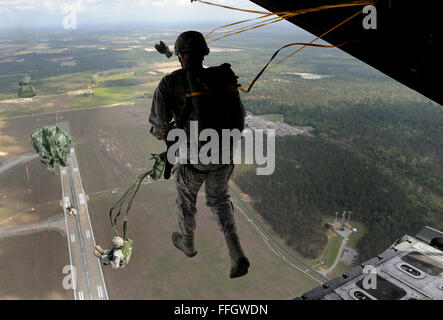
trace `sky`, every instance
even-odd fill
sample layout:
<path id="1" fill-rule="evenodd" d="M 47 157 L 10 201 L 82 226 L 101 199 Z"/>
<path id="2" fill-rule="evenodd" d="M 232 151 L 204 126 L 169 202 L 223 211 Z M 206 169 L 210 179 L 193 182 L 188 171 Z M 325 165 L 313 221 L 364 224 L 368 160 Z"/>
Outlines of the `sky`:
<path id="1" fill-rule="evenodd" d="M 198 2 L 192 2 L 190 0 L 70 0 L 0 0 L 0 28 L 14 29 L 42 27 L 47 26 L 63 28 L 63 21 L 67 19 L 73 8 L 76 13 L 77 28 L 88 25 L 112 25 L 138 23 L 152 23 L 175 24 L 184 22 L 188 24 L 200 24 L 217 21 L 236 21 L 256 17 L 256 14 L 245 13 L 212 6 Z M 247 9 L 253 9 L 263 11 L 267 11 L 248 0 L 207 0 L 215 3 Z"/>

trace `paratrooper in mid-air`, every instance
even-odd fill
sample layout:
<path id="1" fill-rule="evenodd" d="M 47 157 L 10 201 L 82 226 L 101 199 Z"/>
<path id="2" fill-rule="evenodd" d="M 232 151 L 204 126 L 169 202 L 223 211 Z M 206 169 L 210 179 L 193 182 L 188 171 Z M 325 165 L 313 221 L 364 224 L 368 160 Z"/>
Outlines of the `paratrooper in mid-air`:
<path id="1" fill-rule="evenodd" d="M 224 128 L 231 129 L 238 129 L 240 133 L 244 128 L 245 111 L 238 92 L 237 77 L 231 69 L 229 64 L 225 63 L 217 67 L 203 68 L 203 62 L 204 56 L 208 55 L 210 51 L 202 33 L 195 31 L 188 31 L 179 35 L 175 43 L 174 50 L 179 59 L 182 68 L 163 77 L 154 93 L 149 121 L 152 126 L 151 133 L 156 137 L 165 142 L 173 119 L 176 128 L 184 130 L 188 136 L 190 121 L 197 121 L 199 128 L 216 130 L 221 133 Z M 221 163 L 175 164 L 174 172 L 178 194 L 177 201 L 179 226 L 182 232 L 174 232 L 171 237 L 174 246 L 180 250 L 188 257 L 194 257 L 197 253 L 194 244 L 194 232 L 196 228 L 196 206 L 197 196 L 200 188 L 205 182 L 206 203 L 216 218 L 220 229 L 224 235 L 231 259 L 230 278 L 240 277 L 248 273 L 249 262 L 242 249 L 235 224 L 233 212 L 234 208 L 229 195 L 229 188 L 228 183 L 234 168 L 231 156 L 231 161 L 227 163 Z"/>
<path id="2" fill-rule="evenodd" d="M 117 269 L 124 268 L 126 264 L 126 259 L 123 250 L 123 246 L 125 241 L 121 237 L 115 236 L 112 240 L 113 249 L 105 250 L 98 245 L 97 244 L 94 251 L 94 255 L 102 261 L 104 265 L 111 265 L 113 269 Z"/>

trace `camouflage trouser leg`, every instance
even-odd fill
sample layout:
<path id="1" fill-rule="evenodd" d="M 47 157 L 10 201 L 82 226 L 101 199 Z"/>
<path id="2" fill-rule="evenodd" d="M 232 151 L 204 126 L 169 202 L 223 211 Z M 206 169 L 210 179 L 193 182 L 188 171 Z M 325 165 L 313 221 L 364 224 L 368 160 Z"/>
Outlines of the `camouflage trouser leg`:
<path id="1" fill-rule="evenodd" d="M 233 206 L 228 193 L 228 182 L 234 167 L 232 164 L 215 171 L 206 173 L 199 173 L 195 172 L 183 165 L 179 165 L 175 171 L 175 176 L 178 194 L 176 202 L 178 209 L 178 219 L 181 230 L 184 235 L 192 235 L 196 227 L 196 219 L 195 221 L 197 193 L 205 181 L 206 200 L 206 204 L 214 214 L 221 230 L 225 236 L 235 231 L 235 225 L 233 213 Z"/>
<path id="2" fill-rule="evenodd" d="M 204 181 L 205 175 L 197 174 L 192 171 L 185 165 L 178 165 L 175 171 L 175 176 L 177 191 L 178 192 L 176 200 L 178 211 L 178 222 L 183 235 L 193 235 L 196 225 L 196 221 L 195 217 L 196 213 L 196 205 L 197 195 L 200 188 Z"/>
<path id="3" fill-rule="evenodd" d="M 229 193 L 229 187 L 228 183 L 234 169 L 234 165 L 230 165 L 213 172 L 209 172 L 205 182 L 206 204 L 210 209 L 216 218 L 219 227 L 225 236 L 229 235 L 236 232 L 235 222 L 233 212 L 234 214 L 234 208 Z"/>

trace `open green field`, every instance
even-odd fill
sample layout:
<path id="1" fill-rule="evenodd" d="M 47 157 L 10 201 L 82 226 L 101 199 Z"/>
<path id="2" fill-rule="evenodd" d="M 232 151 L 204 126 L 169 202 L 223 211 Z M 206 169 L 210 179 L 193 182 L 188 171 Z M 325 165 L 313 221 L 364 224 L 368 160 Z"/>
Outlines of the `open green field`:
<path id="1" fill-rule="evenodd" d="M 142 92 L 136 92 L 133 88 L 129 87 L 110 87 L 108 88 L 97 88 L 93 89 L 94 96 L 88 97 L 83 97 L 79 96 L 75 97 L 69 97 L 69 102 L 71 106 L 75 108 L 97 106 L 101 106 L 113 104 L 121 102 L 126 102 L 130 101 L 135 98 L 138 94 L 142 94 Z"/>
<path id="2" fill-rule="evenodd" d="M 0 292 L 0 300 L 59 300 L 74 299 L 73 291 L 69 290 L 65 290 L 62 285 L 65 274 L 63 274 L 63 268 L 70 263 L 66 237 L 62 237 L 58 232 L 44 232 L 36 234 L 32 234 L 24 236 L 0 239 L 0 259 L 2 263 L 0 270 L 0 277 L 1 281 Z"/>
<path id="3" fill-rule="evenodd" d="M 25 165 L 20 165 L 2 174 L 0 181 L 0 226 L 4 226 L 31 222 L 43 219 L 53 215 L 61 213 L 62 211 L 57 200 L 61 199 L 61 193 L 60 178 L 47 171 L 45 166 L 37 160 L 33 160 Z M 42 206 L 36 207 L 34 212 L 19 214 L 16 218 L 7 220 L 10 217 L 18 214 L 29 208 L 34 207 L 39 204 L 43 204 Z"/>
<path id="4" fill-rule="evenodd" d="M 348 271 L 356 266 L 356 265 L 344 262 L 345 261 L 339 261 L 335 267 L 332 271 L 327 274 L 328 278 L 333 279 L 342 275 L 347 271 Z"/>
<path id="5" fill-rule="evenodd" d="M 324 265 L 322 265 L 322 268 L 325 269 L 329 268 L 334 262 L 337 256 L 342 240 L 342 238 L 336 234 L 336 233 L 331 230 L 328 230 L 327 233 L 328 238 L 328 242 L 322 254 L 322 260 L 324 261 Z"/>
<path id="6" fill-rule="evenodd" d="M 10 99 L 15 98 L 16 94 L 6 94 L 0 93 L 0 100 L 6 99 Z"/>
<path id="7" fill-rule="evenodd" d="M 276 121 L 283 121 L 283 116 L 280 114 L 264 114 L 259 116 L 268 121 L 278 122 Z"/>
<path id="8" fill-rule="evenodd" d="M 362 239 L 363 238 L 367 231 L 367 229 L 362 223 L 358 222 L 353 222 L 352 225 L 353 228 L 357 228 L 357 232 L 354 232 L 350 234 L 349 239 L 346 244 L 346 246 L 355 249 L 357 249 L 357 245 L 361 238 Z"/>

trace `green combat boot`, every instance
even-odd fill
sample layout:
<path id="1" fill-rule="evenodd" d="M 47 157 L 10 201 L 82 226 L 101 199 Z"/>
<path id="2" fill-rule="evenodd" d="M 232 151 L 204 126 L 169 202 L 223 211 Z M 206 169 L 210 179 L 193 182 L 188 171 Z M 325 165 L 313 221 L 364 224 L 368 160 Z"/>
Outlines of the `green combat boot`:
<path id="1" fill-rule="evenodd" d="M 250 265 L 249 261 L 246 257 L 241 247 L 238 235 L 234 232 L 227 236 L 225 238 L 231 259 L 232 263 L 231 265 L 230 276 L 231 279 L 243 276 L 248 273 L 248 269 Z"/>
<path id="2" fill-rule="evenodd" d="M 173 243 L 175 247 L 182 251 L 186 256 L 190 257 L 194 257 L 197 253 L 197 252 L 194 247 L 194 238 L 192 234 L 192 236 L 184 235 L 178 232 L 173 232 L 171 238 Z"/>

